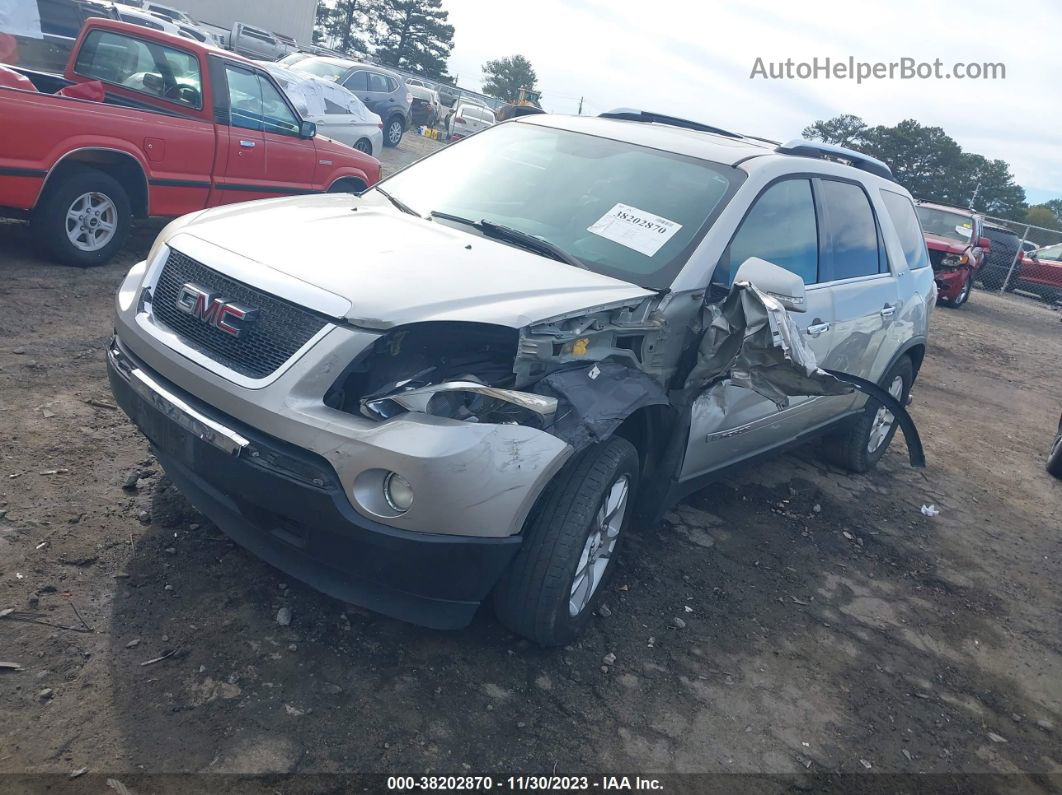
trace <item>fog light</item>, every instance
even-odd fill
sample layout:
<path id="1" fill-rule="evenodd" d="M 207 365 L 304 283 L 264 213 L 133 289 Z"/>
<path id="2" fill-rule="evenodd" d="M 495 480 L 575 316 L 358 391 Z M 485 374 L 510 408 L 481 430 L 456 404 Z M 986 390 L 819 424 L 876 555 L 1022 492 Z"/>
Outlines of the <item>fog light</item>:
<path id="1" fill-rule="evenodd" d="M 397 512 L 403 513 L 409 509 L 413 501 L 413 488 L 407 480 L 396 472 L 390 472 L 383 481 L 383 491 L 385 499 L 390 507 Z"/>

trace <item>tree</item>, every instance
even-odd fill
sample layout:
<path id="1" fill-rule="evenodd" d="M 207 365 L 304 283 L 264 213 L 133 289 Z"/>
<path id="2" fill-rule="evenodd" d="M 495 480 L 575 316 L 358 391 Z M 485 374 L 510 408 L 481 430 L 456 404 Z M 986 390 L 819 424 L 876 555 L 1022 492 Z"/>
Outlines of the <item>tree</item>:
<path id="1" fill-rule="evenodd" d="M 880 159 L 889 165 L 898 181 L 917 197 L 965 207 L 971 205 L 990 214 L 1017 220 L 1024 217 L 1026 207 L 1024 190 L 1015 183 L 1008 164 L 1001 160 L 989 160 L 978 154 L 963 152 L 959 144 L 940 127 L 927 127 L 912 119 L 905 120 L 894 126 L 869 126 L 857 116 L 846 114 L 830 119 L 817 121 L 803 130 L 804 137 L 848 147 Z"/>
<path id="2" fill-rule="evenodd" d="M 1052 199 L 1039 205 L 1050 209 L 1061 224 L 1062 222 L 1062 198 L 1058 198 L 1056 199 Z"/>
<path id="3" fill-rule="evenodd" d="M 1049 205 L 1045 204 L 1029 207 L 1026 211 L 1024 220 L 1026 224 L 1062 231 L 1062 222 Z"/>
<path id="4" fill-rule="evenodd" d="M 324 3 L 318 4 L 317 23 L 323 32 L 322 38 L 327 37 L 330 47 L 344 53 L 362 55 L 366 53 L 368 48 L 365 33 L 370 24 L 371 5 L 369 0 L 337 0 L 335 6 L 330 8 Z"/>
<path id="5" fill-rule="evenodd" d="M 859 117 L 851 114 L 843 114 L 832 119 L 817 121 L 803 130 L 802 135 L 807 140 L 820 140 L 826 143 L 847 147 L 855 147 L 861 142 L 863 133 L 868 129 L 868 125 Z"/>
<path id="6" fill-rule="evenodd" d="M 374 41 L 378 48 L 376 54 L 384 64 L 401 68 L 435 78 L 446 76 L 447 60 L 453 47 L 454 27 L 447 22 L 448 12 L 441 9 L 441 0 L 378 0 L 375 9 L 375 21 L 378 27 Z"/>
<path id="7" fill-rule="evenodd" d="M 483 93 L 510 102 L 518 101 L 520 88 L 534 88 L 537 81 L 537 76 L 530 62 L 523 56 L 519 54 L 485 62 L 482 68 L 485 77 L 482 87 Z"/>

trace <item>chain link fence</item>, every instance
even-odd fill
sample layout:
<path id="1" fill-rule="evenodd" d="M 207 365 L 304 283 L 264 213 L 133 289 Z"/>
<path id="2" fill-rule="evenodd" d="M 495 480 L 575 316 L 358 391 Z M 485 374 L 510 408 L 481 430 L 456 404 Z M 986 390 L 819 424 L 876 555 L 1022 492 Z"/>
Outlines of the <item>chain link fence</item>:
<path id="1" fill-rule="evenodd" d="M 991 241 L 991 248 L 976 278 L 982 289 L 1004 292 L 1017 291 L 1034 294 L 1050 302 L 1062 302 L 1062 231 L 985 215 L 984 235 Z"/>

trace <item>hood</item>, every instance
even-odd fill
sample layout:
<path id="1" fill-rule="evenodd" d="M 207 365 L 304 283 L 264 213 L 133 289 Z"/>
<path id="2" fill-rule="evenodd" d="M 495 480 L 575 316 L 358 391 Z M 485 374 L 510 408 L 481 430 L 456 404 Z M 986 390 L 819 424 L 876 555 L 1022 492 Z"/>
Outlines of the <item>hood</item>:
<path id="1" fill-rule="evenodd" d="M 969 247 L 969 243 L 961 243 L 950 238 L 930 233 L 923 233 L 927 246 L 930 250 L 943 251 L 947 253 L 960 254 L 964 253 Z"/>
<path id="2" fill-rule="evenodd" d="M 437 222 L 424 220 L 363 198 L 352 201 L 350 194 L 329 194 L 244 203 L 208 210 L 180 229 L 172 244 L 177 250 L 187 235 L 270 270 L 262 273 L 261 286 L 275 284 L 279 273 L 349 301 L 350 307 L 344 318 L 360 326 L 383 329 L 412 322 L 450 320 L 490 323 L 518 328 L 540 320 L 593 307 L 639 300 L 655 293 L 634 284 L 572 266 Z M 206 265 L 225 271 L 221 256 L 218 262 L 204 261 Z"/>

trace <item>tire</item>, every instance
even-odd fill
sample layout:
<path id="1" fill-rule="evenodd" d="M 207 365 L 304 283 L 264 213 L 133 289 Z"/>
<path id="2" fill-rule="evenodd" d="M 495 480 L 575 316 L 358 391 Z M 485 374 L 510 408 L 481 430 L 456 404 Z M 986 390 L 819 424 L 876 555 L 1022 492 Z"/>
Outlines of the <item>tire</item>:
<path id="1" fill-rule="evenodd" d="M 404 124 L 401 116 L 393 116 L 388 121 L 384 136 L 384 145 L 390 147 L 397 147 L 401 140 L 404 130 Z"/>
<path id="2" fill-rule="evenodd" d="M 353 148 L 363 153 L 372 155 L 372 147 L 371 142 L 367 139 L 363 138 L 356 141 Z"/>
<path id="3" fill-rule="evenodd" d="M 845 428 L 826 437 L 824 446 L 827 458 L 833 463 L 854 473 L 862 474 L 871 470 L 886 452 L 899 426 L 894 417 L 882 407 L 880 403 L 872 398 L 868 398 L 864 409 L 858 417 Z M 903 356 L 893 366 L 882 380 L 881 385 L 895 395 L 903 403 L 909 395 L 914 376 L 913 364 L 909 357 Z M 892 423 L 884 429 L 882 423 L 892 416 Z"/>
<path id="4" fill-rule="evenodd" d="M 1062 479 L 1062 421 L 1060 421 L 1058 432 L 1053 444 L 1047 460 L 1046 469 L 1054 477 Z"/>
<path id="5" fill-rule="evenodd" d="M 90 267 L 104 264 L 114 257 L 124 244 L 129 234 L 132 216 L 128 194 L 122 185 L 110 175 L 93 168 L 79 168 L 64 174 L 57 185 L 51 186 L 31 217 L 31 223 L 36 235 L 55 258 L 64 264 L 79 267 Z M 109 233 L 105 232 L 108 224 L 113 227 Z M 85 219 L 79 223 L 78 217 Z"/>
<path id="6" fill-rule="evenodd" d="M 606 585 L 615 569 L 614 561 L 631 518 L 638 484 L 639 456 L 631 442 L 617 437 L 583 451 L 557 474 L 541 498 L 525 530 L 526 540 L 494 592 L 493 601 L 498 619 L 509 629 L 544 646 L 564 645 L 578 636 L 603 597 Z M 601 520 L 607 500 L 618 503 L 619 515 L 602 527 Z M 626 483 L 625 499 L 620 499 L 622 484 Z M 586 579 L 592 573 L 592 583 Z"/>
<path id="7" fill-rule="evenodd" d="M 973 277 L 972 273 L 968 273 L 960 292 L 955 299 L 940 299 L 939 303 L 943 306 L 951 308 L 959 308 L 969 301 L 973 286 Z"/>

